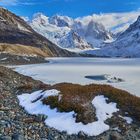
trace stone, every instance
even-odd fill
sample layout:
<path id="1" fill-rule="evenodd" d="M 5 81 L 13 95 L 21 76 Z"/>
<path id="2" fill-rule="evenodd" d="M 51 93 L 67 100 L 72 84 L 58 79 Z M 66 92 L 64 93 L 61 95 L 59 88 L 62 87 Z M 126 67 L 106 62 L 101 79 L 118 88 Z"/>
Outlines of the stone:
<path id="1" fill-rule="evenodd" d="M 9 136 L 2 136 L 4 137 L 0 137 L 0 140 L 11 140 L 13 139 Z"/>
<path id="2" fill-rule="evenodd" d="M 81 138 L 85 137 L 87 135 L 82 131 L 81 131 L 78 133 L 78 137 Z"/>
<path id="3" fill-rule="evenodd" d="M 47 116 L 45 115 L 39 115 L 35 117 L 35 121 L 38 122 L 44 122 L 47 118 Z"/>
<path id="4" fill-rule="evenodd" d="M 13 134 L 12 136 L 12 140 L 25 140 L 24 136 L 20 134 Z"/>
<path id="5" fill-rule="evenodd" d="M 120 133 L 116 132 L 112 132 L 110 135 L 110 136 L 109 140 L 124 140 L 121 135 Z"/>

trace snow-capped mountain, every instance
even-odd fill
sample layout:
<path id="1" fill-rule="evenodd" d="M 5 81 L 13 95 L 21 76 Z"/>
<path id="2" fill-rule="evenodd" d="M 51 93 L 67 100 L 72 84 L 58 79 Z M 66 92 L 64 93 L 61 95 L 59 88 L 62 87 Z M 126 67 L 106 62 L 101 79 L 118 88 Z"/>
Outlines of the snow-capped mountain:
<path id="1" fill-rule="evenodd" d="M 52 17 L 48 17 L 40 13 L 36 14 L 35 15 L 30 24 L 34 30 L 41 34 L 51 41 L 63 48 L 72 49 L 90 49 L 95 47 L 99 47 L 107 40 L 112 38 L 112 34 L 108 31 L 107 31 L 103 25 L 96 22 L 92 20 L 88 23 L 86 24 L 83 22 L 77 19 L 73 19 L 69 17 L 65 16 L 61 16 L 57 15 Z"/>
<path id="2" fill-rule="evenodd" d="M 104 26 L 100 23 L 100 24 L 95 21 L 92 19 L 88 22 L 85 24 L 84 22 L 77 19 L 74 24 L 73 27 L 73 29 L 89 43 L 92 44 L 93 48 L 94 47 L 100 48 L 105 41 L 112 39 L 112 33 L 106 30 Z"/>
<path id="3" fill-rule="evenodd" d="M 136 10 L 138 11 L 125 12 L 119 13 L 108 13 L 94 14 L 82 17 L 78 17 L 77 20 L 79 20 L 86 24 L 90 22 L 92 20 L 97 21 L 99 23 L 103 24 L 106 29 L 109 30 L 115 34 L 121 33 L 125 31 L 130 25 L 130 24 L 134 23 L 137 19 L 137 18 L 140 14 L 140 10 Z"/>
<path id="4" fill-rule="evenodd" d="M 105 45 L 105 47 L 99 50 L 93 51 L 88 51 L 85 53 L 92 54 L 100 56 L 122 57 L 140 57 L 140 16 L 139 16 L 136 22 L 135 22 L 129 26 L 129 27 L 126 31 L 119 35 L 119 37 L 113 42 L 109 44 Z"/>
<path id="5" fill-rule="evenodd" d="M 72 19 L 68 18 L 69 17 L 53 16 L 52 18 L 48 18 L 48 17 L 40 13 L 37 13 L 33 18 L 32 22 L 30 24 L 34 30 L 35 30 L 39 33 L 46 37 L 48 39 L 61 47 L 66 48 L 76 48 L 80 49 L 91 48 L 90 44 L 89 44 L 82 38 L 73 30 L 70 27 L 72 23 Z"/>
<path id="6" fill-rule="evenodd" d="M 53 17 L 49 18 L 49 23 L 55 25 L 59 27 L 71 27 L 74 21 L 73 19 L 67 16 L 63 16 L 55 15 L 56 16 L 51 16 Z"/>

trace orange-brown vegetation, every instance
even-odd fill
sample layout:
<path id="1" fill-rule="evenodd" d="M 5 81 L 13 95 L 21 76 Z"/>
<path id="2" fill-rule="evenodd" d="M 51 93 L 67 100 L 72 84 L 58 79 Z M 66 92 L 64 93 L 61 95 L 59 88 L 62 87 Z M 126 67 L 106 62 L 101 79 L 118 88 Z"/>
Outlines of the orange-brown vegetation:
<path id="1" fill-rule="evenodd" d="M 10 54 L 17 55 L 26 55 L 24 54 L 29 55 L 34 55 L 43 57 L 47 57 L 48 55 L 47 51 L 41 49 L 36 47 L 29 46 L 18 44 L 12 44 L 4 43 L 0 43 L 0 52 L 6 52 Z"/>
<path id="2" fill-rule="evenodd" d="M 104 96 L 109 98 L 109 101 L 118 103 L 117 104 L 117 107 L 121 109 L 124 112 L 128 112 L 130 116 L 137 120 L 138 121 L 140 121 L 140 98 L 133 95 L 123 90 L 117 89 L 111 86 L 107 85 L 98 85 L 94 84 L 82 86 L 83 85 L 64 83 L 60 83 L 62 84 L 57 84 L 49 88 L 53 89 L 52 88 L 59 90 L 62 96 L 60 101 L 58 97 L 50 97 L 46 99 L 43 100 L 43 103 L 49 105 L 53 108 L 57 108 L 59 112 L 67 112 L 74 111 L 77 113 L 76 120 L 84 122 L 83 120 L 86 118 L 81 118 L 81 116 L 85 117 L 84 113 L 88 107 L 84 105 L 87 104 L 89 104 L 93 100 L 95 96 L 100 95 L 104 95 Z M 79 115 L 80 117 L 80 118 L 78 117 Z M 87 116 L 88 118 L 88 113 Z"/>

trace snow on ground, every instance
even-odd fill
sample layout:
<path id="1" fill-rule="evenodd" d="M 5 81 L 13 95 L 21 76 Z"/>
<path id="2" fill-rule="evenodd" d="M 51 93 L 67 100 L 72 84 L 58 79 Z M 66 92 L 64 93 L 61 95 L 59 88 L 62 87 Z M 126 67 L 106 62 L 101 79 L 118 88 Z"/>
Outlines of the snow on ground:
<path id="1" fill-rule="evenodd" d="M 133 120 L 131 117 L 123 117 L 124 121 L 125 119 L 127 123 L 130 124 L 134 121 Z"/>
<path id="2" fill-rule="evenodd" d="M 140 60 L 139 58 L 135 59 L 112 58 L 47 58 L 50 62 L 51 63 L 30 65 L 18 66 L 15 67 L 15 71 L 25 75 L 30 76 L 36 80 L 40 80 L 45 83 L 49 84 L 53 84 L 63 82 L 67 82 L 79 84 L 83 84 L 83 85 L 92 83 L 103 84 L 108 84 L 121 89 L 126 90 L 131 93 L 135 95 L 140 96 L 139 89 L 140 91 L 140 86 L 139 88 L 140 82 Z M 106 81 L 101 81 L 93 80 L 85 78 L 85 76 L 90 75 L 103 75 L 105 74 L 109 75 L 112 77 L 116 77 L 120 78 L 124 80 L 124 82 L 114 83 L 109 83 Z"/>
<path id="3" fill-rule="evenodd" d="M 57 110 L 55 109 L 50 109 L 50 107 L 46 105 L 43 105 L 41 100 L 50 96 L 57 96 L 59 95 L 59 91 L 52 89 L 53 90 L 41 91 L 37 91 L 30 94 L 26 93 L 21 95 L 18 95 L 19 103 L 28 113 L 37 115 L 40 114 L 47 115 L 48 117 L 45 121 L 46 125 L 53 127 L 60 131 L 67 131 L 68 134 L 78 134 L 78 132 L 82 131 L 88 135 L 91 136 L 96 136 L 108 130 L 109 130 L 109 125 L 108 125 L 104 123 L 107 119 L 112 117 L 113 113 L 118 111 L 119 109 L 116 108 L 116 103 L 107 103 L 106 100 L 108 99 L 103 96 L 97 96 L 93 99 L 92 104 L 95 106 L 96 110 L 96 115 L 98 120 L 92 123 L 85 125 L 81 123 L 76 123 L 74 118 L 73 117 L 74 112 L 64 113 L 57 112 Z"/>
<path id="4" fill-rule="evenodd" d="M 112 102 L 108 104 L 107 105 L 106 101 L 108 98 L 103 97 L 105 96 L 97 96 L 93 99 L 92 103 L 96 109 L 96 115 L 98 119 L 99 120 L 104 121 L 109 118 L 111 118 L 113 113 L 119 111 L 116 107 L 116 103 L 112 103 Z"/>
<path id="5" fill-rule="evenodd" d="M 6 59 L 8 58 L 4 58 L 0 59 L 2 61 L 8 60 Z"/>
<path id="6" fill-rule="evenodd" d="M 126 117 L 120 116 L 118 116 L 125 120 L 128 124 L 131 124 L 133 121 L 134 120 L 130 117 L 128 117 L 124 116 Z"/>

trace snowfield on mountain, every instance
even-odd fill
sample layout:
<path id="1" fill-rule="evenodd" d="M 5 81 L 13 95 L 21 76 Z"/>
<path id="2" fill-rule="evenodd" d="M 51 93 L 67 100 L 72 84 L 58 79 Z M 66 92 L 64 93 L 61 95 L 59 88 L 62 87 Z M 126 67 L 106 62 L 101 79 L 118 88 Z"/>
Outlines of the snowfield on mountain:
<path id="1" fill-rule="evenodd" d="M 120 34 L 116 40 L 110 43 L 106 44 L 103 48 L 96 50 L 89 50 L 82 52 L 85 54 L 90 54 L 96 56 L 113 57 L 140 57 L 140 17 L 138 17 L 137 21 L 130 25 L 128 29 L 124 32 Z"/>
<path id="2" fill-rule="evenodd" d="M 112 39 L 112 35 L 111 32 L 107 31 L 103 25 L 91 19 L 87 24 L 86 22 L 86 24 L 78 19 L 75 19 L 75 20 L 69 17 L 65 16 L 61 16 L 57 15 L 52 17 L 48 17 L 40 13 L 36 14 L 35 14 L 32 20 L 29 24 L 31 25 L 33 29 L 39 33 L 44 36 L 51 41 L 63 48 L 71 49 L 71 48 L 75 49 L 76 48 L 80 50 L 97 47 L 99 47 L 107 40 Z"/>

